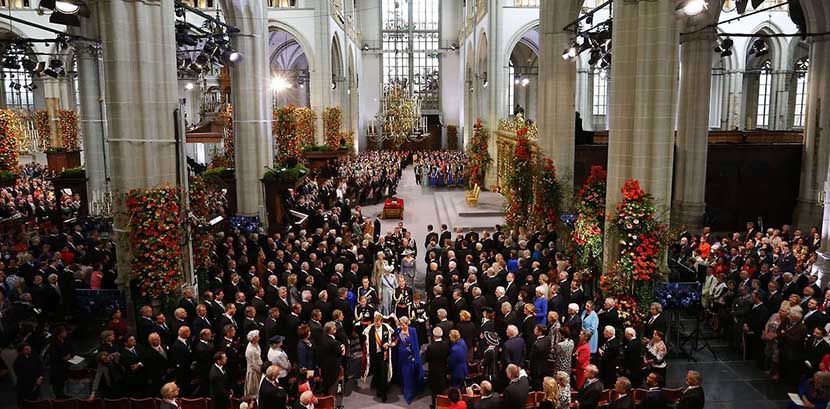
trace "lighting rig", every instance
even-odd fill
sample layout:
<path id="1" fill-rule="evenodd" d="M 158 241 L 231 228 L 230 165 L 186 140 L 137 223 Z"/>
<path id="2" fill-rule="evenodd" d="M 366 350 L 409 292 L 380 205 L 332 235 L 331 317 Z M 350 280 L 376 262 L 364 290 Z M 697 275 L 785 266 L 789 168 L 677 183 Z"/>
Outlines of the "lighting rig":
<path id="1" fill-rule="evenodd" d="M 24 89 L 31 91 L 38 87 L 33 82 L 29 82 L 29 78 L 19 71 L 27 73 L 33 78 L 43 78 L 48 77 L 56 79 L 67 77 L 67 71 L 61 58 L 62 54 L 32 52 L 33 43 L 43 43 L 46 47 L 55 42 L 61 52 L 69 47 L 70 38 L 65 35 L 59 35 L 54 39 L 19 39 L 0 41 L 0 55 L 2 55 L 2 70 L 13 71 L 0 74 L 1 79 L 11 78 L 9 87 L 17 91 Z M 46 60 L 41 60 L 40 56 L 44 56 Z M 77 76 L 77 72 L 72 74 Z"/>
<path id="2" fill-rule="evenodd" d="M 600 65 L 599 67 L 604 69 L 610 66 L 612 58 L 612 43 L 611 39 L 613 24 L 613 19 L 610 17 L 605 21 L 594 24 L 593 20 L 596 13 L 607 6 L 611 10 L 612 1 L 609 0 L 590 10 L 584 15 L 565 26 L 563 30 L 570 30 L 574 31 L 574 36 L 569 45 L 562 53 L 562 58 L 567 61 L 576 61 L 576 59 L 582 52 L 590 52 L 590 57 L 588 63 L 592 66 Z M 582 27 L 583 23 L 588 27 L 583 30 Z"/>
<path id="3" fill-rule="evenodd" d="M 241 63 L 243 56 L 230 45 L 230 37 L 239 33 L 239 28 L 223 23 L 217 10 L 216 16 L 211 16 L 203 11 L 176 0 L 175 5 L 175 14 L 177 18 L 175 23 L 177 52 L 177 66 L 179 76 L 183 78 L 200 77 L 207 73 L 215 66 L 221 67 Z M 196 14 L 204 19 L 200 26 L 187 21 L 187 13 Z"/>

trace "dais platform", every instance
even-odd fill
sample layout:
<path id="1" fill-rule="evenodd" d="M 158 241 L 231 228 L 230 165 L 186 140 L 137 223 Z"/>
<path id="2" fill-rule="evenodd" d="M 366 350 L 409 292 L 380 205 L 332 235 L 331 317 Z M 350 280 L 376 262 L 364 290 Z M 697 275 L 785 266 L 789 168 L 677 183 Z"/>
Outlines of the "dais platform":
<path id="1" fill-rule="evenodd" d="M 436 210 L 438 214 L 439 224 L 446 224 L 453 230 L 458 229 L 479 231 L 488 230 L 493 231 L 495 224 L 504 224 L 504 209 L 505 199 L 501 194 L 487 191 L 480 191 L 478 207 L 472 207 L 466 203 L 464 190 L 455 190 L 453 191 L 439 191 L 434 194 Z"/>

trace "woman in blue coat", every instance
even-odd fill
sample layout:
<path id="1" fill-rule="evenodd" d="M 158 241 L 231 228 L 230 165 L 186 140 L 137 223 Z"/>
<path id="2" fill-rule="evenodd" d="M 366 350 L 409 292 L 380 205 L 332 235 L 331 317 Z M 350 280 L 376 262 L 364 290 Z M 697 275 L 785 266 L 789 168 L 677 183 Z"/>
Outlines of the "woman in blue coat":
<path id="1" fill-rule="evenodd" d="M 413 330 L 407 317 L 401 317 L 399 320 L 399 325 L 395 335 L 395 351 L 403 396 L 409 405 L 419 393 L 423 385 L 424 374 L 422 362 L 421 363 L 420 347 L 417 335 L 417 331 Z"/>
<path id="2" fill-rule="evenodd" d="M 596 353 L 598 344 L 598 327 L 599 323 L 597 314 L 593 310 L 594 306 L 591 300 L 585 302 L 585 309 L 582 313 L 581 317 L 582 321 L 582 328 L 591 333 L 590 343 L 591 353 Z"/>
<path id="3" fill-rule="evenodd" d="M 535 297 L 534 302 L 536 318 L 536 324 L 547 324 L 548 300 L 545 294 L 544 287 L 538 286 L 535 290 Z"/>
<path id="4" fill-rule="evenodd" d="M 467 345 L 461 338 L 460 332 L 456 330 L 451 330 L 449 336 L 451 343 L 451 347 L 448 359 L 448 364 L 451 374 L 451 387 L 463 387 L 464 382 L 468 373 L 467 358 Z"/>

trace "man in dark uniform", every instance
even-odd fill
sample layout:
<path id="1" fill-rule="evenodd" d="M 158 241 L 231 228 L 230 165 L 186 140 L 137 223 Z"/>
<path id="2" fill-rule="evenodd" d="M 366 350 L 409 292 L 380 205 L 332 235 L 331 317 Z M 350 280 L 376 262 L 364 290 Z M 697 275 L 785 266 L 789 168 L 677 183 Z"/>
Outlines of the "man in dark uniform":
<path id="1" fill-rule="evenodd" d="M 443 331 L 439 326 L 433 329 L 433 342 L 428 345 L 423 357 L 423 361 L 428 364 L 428 370 L 427 379 L 432 397 L 431 408 L 435 407 L 436 396 L 445 392 L 447 387 L 448 359 L 450 347 L 449 343 L 443 339 Z"/>
<path id="2" fill-rule="evenodd" d="M 372 377 L 372 387 L 375 391 L 377 396 L 385 403 L 387 400 L 387 394 L 389 385 L 391 365 L 391 359 L 390 351 L 393 332 L 392 328 L 383 322 L 383 316 L 379 313 L 375 313 L 373 320 L 375 322 L 365 332 L 366 352 L 368 356 L 368 366 L 367 370 L 364 374 L 364 379 L 368 374 L 371 369 Z"/>

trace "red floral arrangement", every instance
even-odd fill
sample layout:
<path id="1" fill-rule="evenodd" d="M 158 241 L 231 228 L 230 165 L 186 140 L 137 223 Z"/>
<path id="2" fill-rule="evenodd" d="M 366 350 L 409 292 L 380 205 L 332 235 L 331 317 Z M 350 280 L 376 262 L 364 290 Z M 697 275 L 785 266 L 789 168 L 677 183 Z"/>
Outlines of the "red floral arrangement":
<path id="1" fill-rule="evenodd" d="M 576 263 L 578 268 L 585 269 L 593 269 L 597 267 L 602 258 L 603 244 L 603 233 L 605 217 L 605 208 L 606 184 L 607 172 L 600 166 L 592 166 L 588 177 L 585 181 L 577 194 L 576 203 L 577 218 L 574 225 L 574 230 L 571 237 L 576 246 Z"/>
<path id="2" fill-rule="evenodd" d="M 295 109 L 293 114 L 295 119 L 296 127 L 296 135 L 301 149 L 305 146 L 314 145 L 314 136 L 316 128 L 316 123 L 317 115 L 311 108 L 305 107 L 299 107 Z"/>
<path id="3" fill-rule="evenodd" d="M 635 318 L 640 319 L 645 316 L 645 310 L 653 297 L 652 285 L 655 280 L 660 279 L 659 262 L 666 249 L 669 237 L 668 227 L 657 220 L 653 196 L 644 191 L 637 180 L 631 179 L 625 182 L 621 190 L 623 200 L 615 207 L 616 213 L 609 221 L 612 231 L 619 240 L 619 256 L 609 272 L 603 276 L 602 287 L 607 294 L 619 296 L 625 294 L 634 294 L 638 306 Z"/>
<path id="4" fill-rule="evenodd" d="M 43 151 L 47 151 L 50 147 L 50 136 L 51 132 L 50 128 L 48 111 L 44 109 L 39 109 L 34 111 L 33 112 L 32 117 L 34 121 L 35 128 L 37 132 L 40 147 Z"/>
<path id="5" fill-rule="evenodd" d="M 217 167 L 219 166 L 233 169 L 235 160 L 235 138 L 233 122 L 233 108 L 231 104 L 226 103 L 221 106 L 217 116 L 225 122 L 224 149 L 224 159 L 221 163 L 217 163 Z"/>
<path id="6" fill-rule="evenodd" d="M 272 129 L 272 133 L 275 139 L 275 158 L 277 163 L 283 164 L 290 159 L 299 157 L 301 148 L 296 135 L 296 122 L 294 114 L 295 107 L 292 103 L 287 106 L 276 108 L 273 112 Z"/>
<path id="7" fill-rule="evenodd" d="M 325 138 L 325 143 L 333 150 L 338 150 L 340 143 L 340 133 L 342 125 L 342 113 L 339 106 L 331 106 L 325 108 L 323 114 L 323 123 Z"/>
<path id="8" fill-rule="evenodd" d="M 0 171 L 16 172 L 19 162 L 19 150 L 20 144 L 24 137 L 23 128 L 17 116 L 13 110 L 3 109 L 0 112 Z"/>
<path id="9" fill-rule="evenodd" d="M 478 183 L 479 186 L 483 185 L 484 173 L 492 161 L 492 159 L 488 151 L 489 134 L 488 129 L 484 127 L 480 118 L 477 118 L 473 128 L 473 135 L 467 149 L 467 157 L 468 163 L 465 169 L 465 177 L 471 187 Z"/>
<path id="10" fill-rule="evenodd" d="M 190 210 L 194 217 L 190 218 L 193 236 L 194 265 L 197 271 L 205 272 L 216 263 L 210 255 L 213 245 L 213 238 L 208 229 L 208 221 L 218 216 L 225 216 L 225 210 L 227 203 L 224 193 L 220 190 L 206 183 L 203 177 L 199 176 L 189 178 L 189 198 Z"/>
<path id="11" fill-rule="evenodd" d="M 537 177 L 534 201 L 534 209 L 535 223 L 539 230 L 544 230 L 547 224 L 556 223 L 558 215 L 557 212 L 561 205 L 562 190 L 557 178 L 556 169 L 551 158 L 544 157 L 542 160 Z"/>
<path id="12" fill-rule="evenodd" d="M 512 166 L 508 174 L 505 188 L 506 200 L 505 223 L 515 229 L 521 226 L 530 227 L 532 216 L 531 211 L 533 207 L 534 199 L 533 187 L 535 170 L 531 163 L 531 150 L 529 141 L 527 137 L 527 128 L 523 127 L 516 132 L 516 144 L 513 154 Z"/>
<path id="13" fill-rule="evenodd" d="M 68 151 L 76 151 L 80 150 L 80 142 L 77 113 L 72 110 L 58 110 L 59 130 L 59 134 L 61 139 L 62 147 Z"/>
<path id="14" fill-rule="evenodd" d="M 152 299 L 164 297 L 174 293 L 183 281 L 182 262 L 182 244 L 184 237 L 179 190 L 171 186 L 152 189 L 134 189 L 127 193 L 125 201 L 127 211 L 129 215 L 129 240 L 132 256 L 132 274 L 137 283 L 139 295 Z"/>

